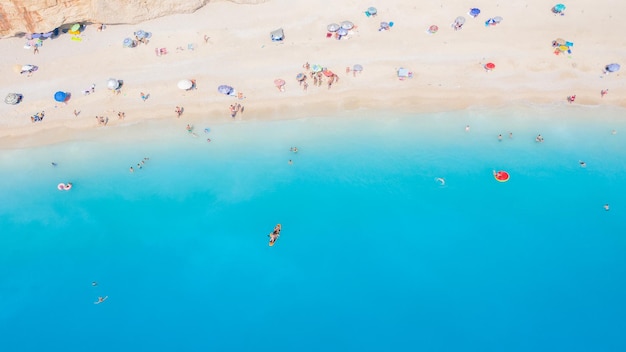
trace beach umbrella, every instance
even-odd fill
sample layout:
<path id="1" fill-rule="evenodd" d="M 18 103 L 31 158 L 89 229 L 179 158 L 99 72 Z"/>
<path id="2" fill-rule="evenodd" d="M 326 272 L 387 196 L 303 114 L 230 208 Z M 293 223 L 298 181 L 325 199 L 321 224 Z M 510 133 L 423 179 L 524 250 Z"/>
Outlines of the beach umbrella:
<path id="1" fill-rule="evenodd" d="M 297 81 L 301 81 L 305 79 L 306 77 L 307 76 L 303 73 L 298 73 L 296 77 Z"/>
<path id="2" fill-rule="evenodd" d="M 111 90 L 115 90 L 119 88 L 119 82 L 117 79 L 111 78 L 107 81 L 107 88 Z"/>
<path id="3" fill-rule="evenodd" d="M 39 38 L 43 36 L 43 33 L 33 33 L 32 35 L 31 33 L 31 38 L 35 39 Z"/>
<path id="4" fill-rule="evenodd" d="M 336 33 L 341 36 L 346 36 L 348 34 L 348 30 L 343 28 L 339 28 Z"/>
<path id="5" fill-rule="evenodd" d="M 374 7 L 369 7 L 367 10 L 367 12 L 371 15 L 376 15 L 377 13 L 377 9 Z"/>
<path id="6" fill-rule="evenodd" d="M 51 32 L 44 33 L 42 36 L 46 38 L 47 38 L 51 37 L 54 33 L 54 31 L 49 31 Z"/>
<path id="7" fill-rule="evenodd" d="M 335 23 L 332 23 L 327 26 L 327 30 L 330 32 L 334 32 L 338 30 L 338 29 L 342 27 L 340 25 Z"/>
<path id="8" fill-rule="evenodd" d="M 429 27 L 428 32 L 432 33 L 436 33 L 438 30 L 438 26 L 434 25 L 433 25 Z"/>
<path id="9" fill-rule="evenodd" d="M 341 28 L 346 29 L 344 30 L 349 30 L 353 28 L 354 26 L 354 24 L 352 22 L 348 21 L 344 21 L 342 22 L 341 23 Z"/>
<path id="10" fill-rule="evenodd" d="M 621 66 L 618 64 L 616 63 L 612 63 L 605 66 L 605 71 L 610 72 L 615 72 L 619 70 Z"/>
<path id="11" fill-rule="evenodd" d="M 233 94 L 234 89 L 233 87 L 226 85 L 221 85 L 219 86 L 218 87 L 218 92 L 219 92 L 223 94 L 230 95 L 232 92 Z"/>
<path id="12" fill-rule="evenodd" d="M 353 71 L 361 71 L 363 70 L 363 66 L 359 64 L 355 64 L 353 67 Z"/>
<path id="13" fill-rule="evenodd" d="M 390 26 L 391 25 L 387 22 L 381 22 L 380 25 L 381 28 L 388 29 Z"/>
<path id="14" fill-rule="evenodd" d="M 55 101 L 60 102 L 64 102 L 67 98 L 67 93 L 61 91 L 57 91 L 54 95 L 54 97 Z"/>
<path id="15" fill-rule="evenodd" d="M 32 65 L 24 65 L 22 66 L 21 67 L 21 71 L 26 71 L 35 70 L 36 66 Z"/>
<path id="16" fill-rule="evenodd" d="M 77 23 L 73 25 L 70 30 L 74 32 L 78 31 L 81 27 L 82 26 L 78 23 Z"/>
<path id="17" fill-rule="evenodd" d="M 130 38 L 125 38 L 123 42 L 123 46 L 126 47 L 133 47 L 133 40 Z"/>
<path id="18" fill-rule="evenodd" d="M 463 25 L 465 23 L 466 19 L 462 16 L 458 16 L 455 20 L 454 22 L 460 25 Z"/>
<path id="19" fill-rule="evenodd" d="M 565 40 L 561 38 L 556 38 L 554 42 L 560 46 L 567 44 Z"/>
<path id="20" fill-rule="evenodd" d="M 275 78 L 274 83 L 277 87 L 281 87 L 285 85 L 286 82 L 282 79 L 276 79 Z"/>
<path id="21" fill-rule="evenodd" d="M 180 80 L 177 85 L 178 88 L 184 90 L 188 90 L 192 88 L 193 86 L 193 82 L 190 80 Z"/>
<path id="22" fill-rule="evenodd" d="M 567 7 L 563 4 L 559 3 L 560 4 L 555 5 L 553 9 L 555 11 L 553 12 L 559 13 L 563 12 L 566 8 Z"/>
<path id="23" fill-rule="evenodd" d="M 475 17 L 479 15 L 481 11 L 479 10 L 481 9 L 475 8 L 471 8 L 469 12 L 469 15 L 473 17 Z"/>
<path id="24" fill-rule="evenodd" d="M 499 23 L 504 19 L 501 16 L 497 16 L 493 18 L 493 20 L 495 23 Z"/>
<path id="25" fill-rule="evenodd" d="M 134 33 L 134 34 L 136 37 L 141 39 L 144 38 L 145 34 L 146 33 L 142 30 L 139 30 Z"/>
<path id="26" fill-rule="evenodd" d="M 486 70 L 493 70 L 495 68 L 495 64 L 490 62 L 486 64 L 484 65 L 486 66 L 484 66 Z"/>
<path id="27" fill-rule="evenodd" d="M 334 75 L 334 73 L 332 71 L 328 70 L 324 70 L 323 73 L 325 76 L 330 77 Z"/>
<path id="28" fill-rule="evenodd" d="M 324 68 L 317 64 L 315 64 L 311 66 L 311 68 L 312 72 L 316 73 L 322 71 L 323 69 Z"/>
<path id="29" fill-rule="evenodd" d="M 21 94 L 13 93 L 9 93 L 5 98 L 5 103 L 13 105 L 17 104 L 21 101 L 23 97 Z"/>

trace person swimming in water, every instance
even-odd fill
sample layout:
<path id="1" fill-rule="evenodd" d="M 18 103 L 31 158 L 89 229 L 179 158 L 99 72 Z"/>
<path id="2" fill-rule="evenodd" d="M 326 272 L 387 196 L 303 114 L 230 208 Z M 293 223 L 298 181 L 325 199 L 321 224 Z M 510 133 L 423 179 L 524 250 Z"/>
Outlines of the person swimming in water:
<path id="1" fill-rule="evenodd" d="M 98 299 L 95 303 L 94 301 L 94 304 L 98 304 L 102 303 L 108 299 L 108 296 L 104 296 L 106 297 L 98 297 Z"/>
<path id="2" fill-rule="evenodd" d="M 276 241 L 280 235 L 281 228 L 281 224 L 277 224 L 271 234 L 267 235 L 270 237 L 270 243 L 272 243 Z"/>
<path id="3" fill-rule="evenodd" d="M 439 183 L 442 186 L 446 185 L 445 184 L 445 179 L 440 177 L 436 177 L 438 178 L 435 178 L 435 181 Z"/>
<path id="4" fill-rule="evenodd" d="M 583 168 L 585 168 L 587 166 L 586 162 L 585 162 L 581 160 L 579 160 L 579 165 Z"/>

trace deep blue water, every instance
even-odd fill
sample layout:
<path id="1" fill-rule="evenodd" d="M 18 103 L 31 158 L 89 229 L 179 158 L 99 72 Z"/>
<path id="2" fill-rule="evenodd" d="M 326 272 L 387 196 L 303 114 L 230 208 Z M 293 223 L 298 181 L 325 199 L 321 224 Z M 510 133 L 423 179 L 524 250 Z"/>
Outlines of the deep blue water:
<path id="1" fill-rule="evenodd" d="M 207 143 L 200 122 L 196 139 L 177 125 L 153 138 L 139 126 L 104 129 L 92 139 L 38 148 L 0 151 L 0 351 L 10 351 L 622 351 L 626 350 L 626 128 L 622 109 L 553 106 L 468 111 L 408 116 L 368 112 L 359 115 L 272 122 L 248 122 L 211 126 L 211 143 Z M 282 237 L 270 249 L 267 236 L 277 222 L 283 225 Z M 115 141 L 115 134 L 144 133 L 139 142 Z M 492 176 L 492 170 L 508 170 L 512 180 L 499 184 Z M 144 168 L 131 174 L 128 167 L 149 156 Z M 70 181 L 75 185 L 70 192 L 56 190 L 57 183 Z M 109 296 L 103 304 L 92 304 L 100 296 Z M 534 142 L 539 132 L 546 142 Z M 289 151 L 291 145 L 299 148 L 297 155 Z M 434 180 L 445 178 L 444 187 Z"/>

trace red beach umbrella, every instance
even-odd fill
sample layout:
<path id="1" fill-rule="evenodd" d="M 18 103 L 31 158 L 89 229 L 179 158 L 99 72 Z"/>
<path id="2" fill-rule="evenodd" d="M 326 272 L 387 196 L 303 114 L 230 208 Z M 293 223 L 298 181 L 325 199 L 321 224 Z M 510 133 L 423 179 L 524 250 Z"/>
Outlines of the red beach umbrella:
<path id="1" fill-rule="evenodd" d="M 495 64 L 490 62 L 484 65 L 485 69 L 489 70 L 493 70 L 495 68 Z"/>
<path id="2" fill-rule="evenodd" d="M 323 73 L 325 76 L 330 77 L 334 75 L 334 73 L 333 72 L 329 70 L 325 70 Z"/>

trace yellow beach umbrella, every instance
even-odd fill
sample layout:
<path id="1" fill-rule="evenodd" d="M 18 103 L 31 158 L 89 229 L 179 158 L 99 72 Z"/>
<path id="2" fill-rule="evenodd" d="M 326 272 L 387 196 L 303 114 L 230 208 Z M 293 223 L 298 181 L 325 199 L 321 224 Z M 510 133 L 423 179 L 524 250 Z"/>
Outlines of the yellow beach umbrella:
<path id="1" fill-rule="evenodd" d="M 569 47 L 564 45 L 562 45 L 557 48 L 562 51 L 566 51 L 569 50 Z"/>

